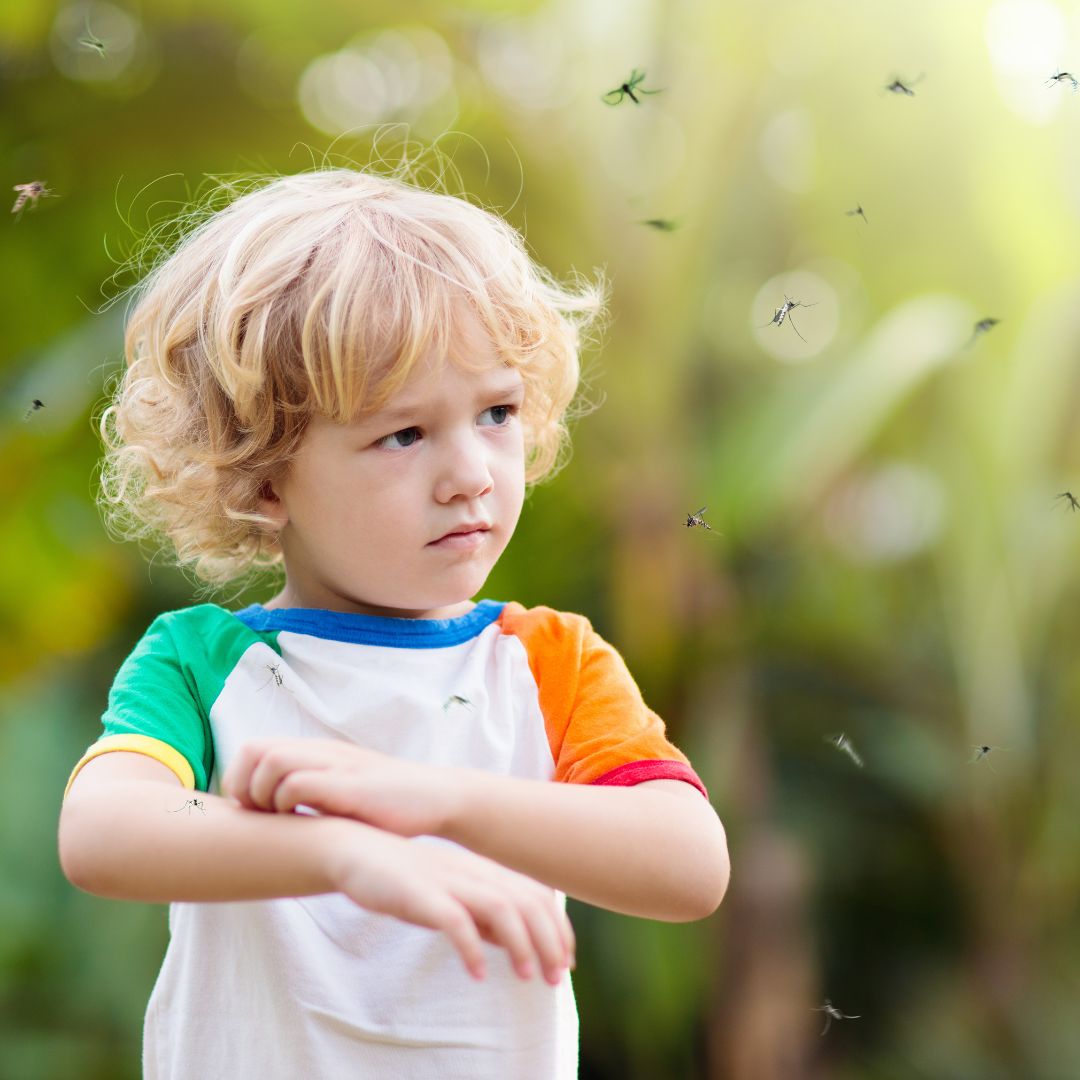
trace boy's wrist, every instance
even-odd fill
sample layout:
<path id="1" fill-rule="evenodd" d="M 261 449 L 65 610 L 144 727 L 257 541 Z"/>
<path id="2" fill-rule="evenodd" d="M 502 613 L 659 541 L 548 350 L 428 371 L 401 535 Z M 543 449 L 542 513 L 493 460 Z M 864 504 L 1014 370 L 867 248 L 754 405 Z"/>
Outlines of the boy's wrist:
<path id="1" fill-rule="evenodd" d="M 462 838 L 469 835 L 478 813 L 483 813 L 482 807 L 493 785 L 497 785 L 504 778 L 476 769 L 459 768 L 452 770 L 452 778 L 444 789 L 444 803 L 437 835 L 458 843 L 464 842 Z"/>
<path id="2" fill-rule="evenodd" d="M 379 833 L 377 829 L 349 818 L 326 815 L 319 818 L 318 864 L 326 886 L 325 892 L 340 892 L 344 881 L 348 874 L 355 871 L 357 844 L 363 844 L 367 838 L 364 833 Z"/>

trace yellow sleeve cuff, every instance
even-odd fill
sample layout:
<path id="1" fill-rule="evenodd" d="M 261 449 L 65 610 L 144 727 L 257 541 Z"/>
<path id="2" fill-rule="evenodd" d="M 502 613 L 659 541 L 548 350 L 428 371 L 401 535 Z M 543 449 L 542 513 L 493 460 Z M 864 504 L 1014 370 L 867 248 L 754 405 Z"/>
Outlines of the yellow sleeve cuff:
<path id="1" fill-rule="evenodd" d="M 194 790 L 195 784 L 194 773 L 187 759 L 171 745 L 150 736 L 139 734 L 119 734 L 102 737 L 88 749 L 72 771 L 64 791 L 65 799 L 77 774 L 88 761 L 104 753 L 119 751 L 140 753 L 159 761 L 174 772 L 186 789 Z"/>

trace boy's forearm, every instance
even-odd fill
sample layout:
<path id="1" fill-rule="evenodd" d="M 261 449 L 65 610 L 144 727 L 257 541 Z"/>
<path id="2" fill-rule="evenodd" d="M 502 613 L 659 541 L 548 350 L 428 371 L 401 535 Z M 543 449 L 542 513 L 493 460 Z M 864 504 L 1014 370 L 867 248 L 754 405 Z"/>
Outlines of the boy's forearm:
<path id="1" fill-rule="evenodd" d="M 103 897 L 151 902 L 251 900 L 334 892 L 329 870 L 331 845 L 339 839 L 341 828 L 357 827 L 356 823 L 307 815 L 273 815 L 242 809 L 221 797 L 154 782 L 134 780 L 114 787 L 107 798 L 98 793 L 81 797 L 74 792 L 63 806 L 59 834 L 60 859 L 66 876 L 80 889 Z M 183 804 L 198 797 L 203 809 Z"/>
<path id="2" fill-rule="evenodd" d="M 697 801 L 654 787 L 611 787 L 535 781 L 470 772 L 441 835 L 581 900 L 620 913 L 668 921 L 688 921 L 708 916 L 719 905 L 727 886 L 729 867 L 725 831 L 710 804 L 690 787 Z"/>

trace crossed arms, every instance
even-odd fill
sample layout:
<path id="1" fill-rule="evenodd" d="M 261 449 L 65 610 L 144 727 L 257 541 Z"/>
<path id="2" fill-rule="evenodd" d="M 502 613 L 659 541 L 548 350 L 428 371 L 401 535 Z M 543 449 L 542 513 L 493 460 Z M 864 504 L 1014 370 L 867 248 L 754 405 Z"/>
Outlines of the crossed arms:
<path id="1" fill-rule="evenodd" d="M 447 932 L 474 977 L 483 977 L 482 939 L 507 949 L 521 978 L 530 977 L 534 957 L 551 983 L 573 962 L 573 933 L 551 890 L 618 912 L 668 921 L 691 921 L 711 914 L 722 900 L 730 874 L 726 838 L 716 813 L 698 791 L 682 781 L 656 780 L 629 787 L 586 786 L 501 777 L 483 771 L 414 764 L 335 740 L 273 739 L 247 742 L 222 778 L 223 797 L 200 793 L 204 814 L 175 813 L 189 794 L 169 768 L 144 755 L 115 751 L 90 760 L 75 779 L 60 815 L 60 863 L 72 884 L 98 895 L 151 902 L 252 900 L 343 891 L 362 907 Z M 407 842 L 417 836 L 443 837 L 469 850 Z M 291 813 L 300 804 L 319 811 L 322 816 Z"/>

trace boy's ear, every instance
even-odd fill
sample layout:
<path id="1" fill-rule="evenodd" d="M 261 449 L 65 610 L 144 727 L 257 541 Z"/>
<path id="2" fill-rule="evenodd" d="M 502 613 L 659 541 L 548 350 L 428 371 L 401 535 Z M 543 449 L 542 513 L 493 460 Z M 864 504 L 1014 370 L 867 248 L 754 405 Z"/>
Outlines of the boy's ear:
<path id="1" fill-rule="evenodd" d="M 274 521 L 276 529 L 280 530 L 287 523 L 288 517 L 287 512 L 276 491 L 271 481 L 267 480 L 261 485 L 257 505 L 258 512 Z"/>

